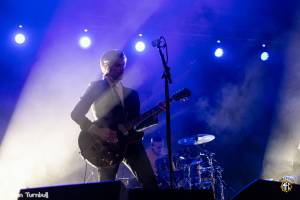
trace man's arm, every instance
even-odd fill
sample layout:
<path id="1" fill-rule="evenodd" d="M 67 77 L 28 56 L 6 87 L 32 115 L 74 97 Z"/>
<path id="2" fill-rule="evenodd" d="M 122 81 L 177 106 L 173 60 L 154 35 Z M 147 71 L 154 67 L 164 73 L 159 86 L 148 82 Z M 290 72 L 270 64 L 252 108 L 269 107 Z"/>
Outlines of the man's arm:
<path id="1" fill-rule="evenodd" d="M 71 113 L 71 118 L 80 126 L 81 130 L 86 131 L 92 134 L 98 135 L 99 136 L 104 140 L 108 142 L 114 143 L 118 143 L 117 133 L 114 131 L 108 128 L 98 128 L 94 123 L 93 125 L 92 121 L 85 116 L 88 112 L 91 106 L 95 100 L 99 97 L 99 93 L 101 93 L 101 89 L 102 88 L 98 87 L 97 82 L 92 82 L 84 94 L 80 99 L 80 100 L 75 106 L 72 112 Z"/>
<path id="2" fill-rule="evenodd" d="M 72 112 L 71 113 L 71 118 L 80 126 L 81 130 L 88 130 L 91 125 L 92 125 L 92 121 L 85 116 L 88 112 L 92 104 L 95 100 L 96 98 L 95 89 L 96 85 L 95 82 L 92 82 L 89 86 L 84 94 L 80 99 L 79 101 L 75 106 Z"/>

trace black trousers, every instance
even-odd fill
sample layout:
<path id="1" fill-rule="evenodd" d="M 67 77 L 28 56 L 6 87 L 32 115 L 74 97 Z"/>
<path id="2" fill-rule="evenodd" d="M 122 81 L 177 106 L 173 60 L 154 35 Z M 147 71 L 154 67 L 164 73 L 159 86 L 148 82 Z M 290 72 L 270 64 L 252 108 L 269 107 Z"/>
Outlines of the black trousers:
<path id="1" fill-rule="evenodd" d="M 131 169 L 136 176 L 138 180 L 142 185 L 144 189 L 158 189 L 156 178 L 155 176 L 149 160 L 145 151 L 144 147 L 141 142 L 140 143 L 134 144 L 130 144 L 128 147 L 124 157 L 124 161 Z M 100 181 L 114 180 L 116 179 L 116 175 L 119 167 L 119 164 L 114 166 L 98 168 L 99 178 Z"/>

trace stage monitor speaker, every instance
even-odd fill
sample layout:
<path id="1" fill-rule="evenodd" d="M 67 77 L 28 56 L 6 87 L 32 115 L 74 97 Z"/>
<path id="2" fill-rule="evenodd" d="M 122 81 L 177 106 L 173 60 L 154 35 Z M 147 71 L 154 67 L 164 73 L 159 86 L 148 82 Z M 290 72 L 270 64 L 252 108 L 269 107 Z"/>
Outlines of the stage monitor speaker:
<path id="1" fill-rule="evenodd" d="M 292 184 L 292 186 L 291 191 L 287 192 L 284 192 L 281 187 L 282 183 L 281 182 L 273 181 L 259 179 L 254 181 L 241 190 L 233 199 L 234 200 L 249 200 L 247 199 L 264 200 L 268 199 L 277 200 L 300 200 L 300 185 L 294 184 Z"/>
<path id="2" fill-rule="evenodd" d="M 119 181 L 107 181 L 103 182 L 93 183 L 80 184 L 68 185 L 54 186 L 35 188 L 25 189 L 21 189 L 19 195 L 19 200 L 31 200 L 35 199 L 44 200 L 99 200 L 128 200 L 127 195 L 128 197 L 127 191 L 124 185 Z"/>

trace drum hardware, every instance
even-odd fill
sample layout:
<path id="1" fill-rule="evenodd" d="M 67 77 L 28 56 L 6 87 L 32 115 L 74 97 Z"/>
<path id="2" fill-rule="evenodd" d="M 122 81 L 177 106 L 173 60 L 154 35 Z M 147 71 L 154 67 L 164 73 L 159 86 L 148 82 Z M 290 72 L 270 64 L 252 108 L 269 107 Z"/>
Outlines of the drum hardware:
<path id="1" fill-rule="evenodd" d="M 215 153 L 214 153 L 203 148 L 202 144 L 208 143 L 214 140 L 216 136 L 209 134 L 198 134 L 191 137 L 181 138 L 177 143 L 184 147 L 180 153 L 176 153 L 173 158 L 173 162 L 175 171 L 174 175 L 175 181 L 174 188 L 179 189 L 209 189 L 213 191 L 216 200 L 224 200 L 224 188 L 223 184 L 224 182 L 222 176 L 223 169 L 220 164 L 215 158 Z M 170 188 L 169 178 L 169 174 L 168 157 L 156 160 L 158 161 L 155 164 L 157 169 L 158 181 L 162 187 L 160 188 L 163 189 Z"/>

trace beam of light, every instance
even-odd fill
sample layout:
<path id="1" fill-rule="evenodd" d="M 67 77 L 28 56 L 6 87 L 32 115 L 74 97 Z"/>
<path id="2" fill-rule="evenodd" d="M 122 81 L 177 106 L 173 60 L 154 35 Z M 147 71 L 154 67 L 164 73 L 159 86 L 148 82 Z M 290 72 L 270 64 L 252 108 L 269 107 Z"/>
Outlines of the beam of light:
<path id="1" fill-rule="evenodd" d="M 86 36 L 82 36 L 79 40 L 79 44 L 81 48 L 86 49 L 90 47 L 92 42 L 90 38 L 91 37 Z"/>
<path id="2" fill-rule="evenodd" d="M 81 58 L 79 52 L 77 55 L 75 49 L 71 49 L 68 44 L 58 43 L 45 50 L 41 51 L 38 58 L 33 66 L 21 93 L 10 123 L 1 144 L 0 155 L 0 176 L 2 181 L 0 182 L 1 194 L 6 200 L 15 199 L 20 188 L 45 186 L 54 184 L 77 183 L 82 181 L 81 177 L 72 174 L 84 167 L 84 163 L 79 154 L 77 143 L 79 129 L 70 118 L 70 112 L 84 89 L 79 87 L 74 87 L 74 83 L 78 81 L 83 87 L 87 85 L 84 73 L 78 71 L 81 65 L 87 64 L 88 58 Z M 71 71 L 80 75 L 81 79 L 73 77 Z M 74 54 L 77 59 L 74 64 Z M 56 55 L 65 55 L 60 57 Z"/>
<path id="3" fill-rule="evenodd" d="M 220 48 L 220 47 L 216 49 L 214 53 L 215 56 L 219 58 L 223 56 L 224 52 L 222 48 Z"/>
<path id="4" fill-rule="evenodd" d="M 282 83 L 282 89 L 280 95 L 280 101 L 281 103 L 278 110 L 278 115 L 274 124 L 272 131 L 264 160 L 264 166 L 263 177 L 265 178 L 278 180 L 283 176 L 295 176 L 299 178 L 295 183 L 300 183 L 299 176 L 300 178 L 300 151 L 299 147 L 300 135 L 300 92 L 296 92 L 300 90 L 300 81 L 299 66 L 300 58 L 298 54 L 298 50 L 300 47 L 300 38 L 298 33 L 300 29 L 300 23 L 298 23 L 293 35 L 291 35 L 291 40 L 287 42 L 289 45 L 286 52 L 285 52 L 287 56 L 285 66 L 285 70 Z"/>
<path id="5" fill-rule="evenodd" d="M 15 42 L 20 45 L 23 44 L 26 40 L 26 39 L 25 35 L 21 33 L 17 33 L 14 38 Z"/>
<path id="6" fill-rule="evenodd" d="M 142 41 L 138 41 L 137 43 L 136 41 L 135 47 L 136 51 L 141 52 L 143 52 L 145 50 L 146 46 L 144 42 Z"/>
<path id="7" fill-rule="evenodd" d="M 262 61 L 267 61 L 269 58 L 269 53 L 265 51 L 263 52 L 262 52 L 260 57 Z"/>

